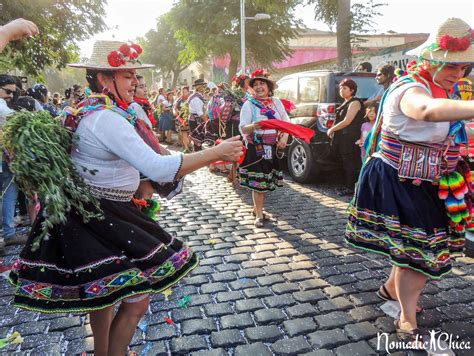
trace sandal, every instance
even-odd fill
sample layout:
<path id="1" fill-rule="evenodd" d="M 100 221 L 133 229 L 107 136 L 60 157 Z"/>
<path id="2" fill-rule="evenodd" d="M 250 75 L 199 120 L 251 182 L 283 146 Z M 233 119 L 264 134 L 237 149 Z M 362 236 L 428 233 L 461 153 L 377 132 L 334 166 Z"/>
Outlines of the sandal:
<path id="1" fill-rule="evenodd" d="M 254 226 L 259 228 L 262 227 L 263 227 L 263 220 L 260 218 L 256 218 L 254 222 Z"/>
<path id="2" fill-rule="evenodd" d="M 398 303 L 398 300 L 393 298 L 388 291 L 385 285 L 384 283 L 376 293 L 377 296 L 381 299 L 385 301 L 397 301 Z M 423 307 L 418 306 L 417 309 L 416 314 L 418 315 L 422 313 L 423 313 L 424 309 Z M 381 293 L 383 292 L 384 294 Z"/>
<path id="3" fill-rule="evenodd" d="M 406 349 L 417 350 L 424 350 L 424 341 L 423 336 L 418 328 L 410 330 L 400 329 L 399 324 L 400 320 L 395 320 L 394 325 L 396 330 L 396 334 L 399 340 L 406 344 Z"/>
<path id="4" fill-rule="evenodd" d="M 262 220 L 267 221 L 271 219 L 270 216 L 271 215 L 269 215 L 264 212 L 263 211 L 263 216 Z M 252 211 L 252 214 L 255 218 L 256 216 L 256 215 L 255 211 Z"/>

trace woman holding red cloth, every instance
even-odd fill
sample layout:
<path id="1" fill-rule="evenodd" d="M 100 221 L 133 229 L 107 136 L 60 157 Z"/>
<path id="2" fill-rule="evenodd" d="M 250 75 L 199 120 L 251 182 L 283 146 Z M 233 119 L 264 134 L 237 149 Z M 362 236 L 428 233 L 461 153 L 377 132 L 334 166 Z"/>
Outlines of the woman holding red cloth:
<path id="1" fill-rule="evenodd" d="M 275 120 L 290 121 L 281 100 L 273 96 L 276 84 L 268 78 L 269 74 L 261 70 L 252 73 L 249 85 L 254 91 L 254 96 L 249 95 L 241 110 L 239 127 L 244 137 L 247 147 L 245 158 L 241 164 L 239 170 L 240 185 L 251 189 L 254 206 L 253 214 L 256 218 L 254 223 L 255 227 L 263 227 L 263 221 L 269 218 L 263 210 L 266 193 L 282 186 L 283 176 L 276 153 L 277 149 L 282 150 L 287 146 L 288 133 L 279 134 L 276 129 L 261 129 L 259 122 L 267 120 Z"/>

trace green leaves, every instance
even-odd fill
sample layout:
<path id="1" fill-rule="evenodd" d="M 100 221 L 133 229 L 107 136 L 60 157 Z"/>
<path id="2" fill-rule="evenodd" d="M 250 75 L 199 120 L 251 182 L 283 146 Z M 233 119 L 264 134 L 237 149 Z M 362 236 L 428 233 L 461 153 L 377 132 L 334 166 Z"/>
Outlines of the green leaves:
<path id="1" fill-rule="evenodd" d="M 27 74 L 37 75 L 46 66 L 64 67 L 67 63 L 72 62 L 78 52 L 77 42 L 87 39 L 94 34 L 105 30 L 106 26 L 103 20 L 105 16 L 105 1 L 99 0 L 76 0 L 72 1 L 52 0 L 17 0 L 3 2 L 3 7 L 0 13 L 0 23 L 6 23 L 16 18 L 23 17 L 36 23 L 40 30 L 40 34 L 32 38 L 14 42 L 9 45 L 9 49 L 1 54 L 0 58 L 6 58 L 9 66 L 23 70 Z"/>
<path id="2" fill-rule="evenodd" d="M 235 0 L 206 1 L 202 0 L 182 0 L 177 2 L 169 14 L 169 23 L 176 36 L 184 46 L 180 53 L 180 59 L 199 59 L 209 55 L 218 56 L 230 55 L 231 63 L 231 70 L 230 76 L 234 75 L 240 56 L 240 2 Z M 256 21 L 250 20 L 246 21 L 246 45 L 248 62 L 256 66 L 271 67 L 273 62 L 284 59 L 291 51 L 288 45 L 288 41 L 296 36 L 302 22 L 295 19 L 292 9 L 301 1 L 246 0 L 246 16 L 251 17 L 258 13 L 267 13 L 272 16 L 270 20 Z"/>
<path id="3" fill-rule="evenodd" d="M 38 248 L 42 238 L 56 225 L 67 223 L 67 214 L 73 207 L 85 221 L 102 216 L 98 200 L 91 195 L 87 186 L 77 171 L 67 151 L 71 146 L 72 142 L 70 134 L 60 123 L 58 119 L 52 119 L 47 111 L 33 113 L 24 111 L 19 113 L 8 119 L 3 131 L 4 146 L 13 154 L 13 160 L 10 165 L 11 170 L 15 173 L 15 179 L 20 188 L 27 194 L 36 193 L 42 200 L 45 219 L 42 225 L 42 234 L 33 242 L 33 249 Z"/>

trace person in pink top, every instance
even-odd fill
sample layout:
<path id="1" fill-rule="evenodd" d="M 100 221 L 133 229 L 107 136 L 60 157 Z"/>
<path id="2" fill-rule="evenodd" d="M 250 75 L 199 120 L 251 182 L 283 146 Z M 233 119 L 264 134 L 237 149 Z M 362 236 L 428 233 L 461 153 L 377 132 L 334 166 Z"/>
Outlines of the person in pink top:
<path id="1" fill-rule="evenodd" d="M 366 107 L 366 113 L 365 117 L 368 121 L 364 122 L 361 127 L 361 134 L 359 139 L 354 143 L 361 148 L 361 157 L 363 162 L 366 153 L 366 149 L 365 151 L 364 144 L 366 139 L 369 133 L 374 125 L 377 115 L 378 109 L 378 103 L 375 102 L 370 104 Z"/>

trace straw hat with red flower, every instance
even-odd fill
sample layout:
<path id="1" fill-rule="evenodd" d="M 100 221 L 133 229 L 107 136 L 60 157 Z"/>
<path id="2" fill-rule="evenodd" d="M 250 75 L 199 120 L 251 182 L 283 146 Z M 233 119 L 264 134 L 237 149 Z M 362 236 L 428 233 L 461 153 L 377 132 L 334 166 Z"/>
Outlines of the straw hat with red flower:
<path id="1" fill-rule="evenodd" d="M 121 70 L 138 69 L 151 68 L 155 66 L 151 64 L 142 64 L 139 59 L 139 57 L 142 53 L 142 49 L 139 44 L 116 41 L 97 41 L 94 45 L 91 57 L 86 62 L 69 64 L 71 67 L 101 70 L 112 70 L 117 71 Z"/>

